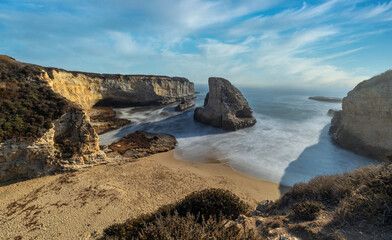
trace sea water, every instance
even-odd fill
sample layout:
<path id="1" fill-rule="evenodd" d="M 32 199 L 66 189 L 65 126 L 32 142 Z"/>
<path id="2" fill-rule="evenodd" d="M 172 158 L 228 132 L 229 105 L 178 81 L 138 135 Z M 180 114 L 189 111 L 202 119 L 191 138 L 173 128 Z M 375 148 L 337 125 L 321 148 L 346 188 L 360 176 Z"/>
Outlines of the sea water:
<path id="1" fill-rule="evenodd" d="M 346 172 L 365 165 L 376 163 L 369 159 L 340 148 L 332 143 L 328 134 L 331 118 L 327 113 L 329 109 L 341 110 L 341 103 L 322 102 L 309 100 L 308 96 L 344 97 L 349 89 L 289 89 L 267 88 L 240 88 L 252 109 L 257 122 L 255 126 L 233 132 L 229 132 L 196 122 L 193 118 L 193 109 L 180 113 L 175 111 L 175 104 L 163 107 L 139 107 L 115 109 L 119 117 L 131 120 L 132 125 L 106 133 L 100 136 L 100 144 L 107 144 L 116 140 L 127 134 L 139 130 L 172 134 L 177 138 L 179 144 L 175 151 L 175 156 L 190 161 L 201 162 L 220 161 L 236 170 L 255 177 L 275 182 L 287 186 L 292 186 L 296 183 L 307 181 L 318 175 L 327 175 Z M 207 85 L 195 85 L 196 91 L 200 92 L 195 100 L 197 106 L 202 106 L 208 89 Z"/>

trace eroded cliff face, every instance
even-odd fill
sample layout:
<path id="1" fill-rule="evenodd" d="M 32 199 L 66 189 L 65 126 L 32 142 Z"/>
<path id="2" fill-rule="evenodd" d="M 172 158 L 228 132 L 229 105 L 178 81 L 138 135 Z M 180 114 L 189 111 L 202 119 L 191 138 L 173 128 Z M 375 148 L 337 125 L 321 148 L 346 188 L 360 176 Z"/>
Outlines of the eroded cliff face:
<path id="1" fill-rule="evenodd" d="M 48 83 L 56 93 L 58 93 L 73 102 L 80 104 L 84 109 L 88 109 L 95 105 L 106 106 L 127 106 L 150 105 L 162 105 L 184 100 L 195 98 L 194 88 L 194 84 L 185 78 L 161 76 L 127 75 L 111 74 L 101 74 L 74 72 L 70 72 L 63 70 L 51 68 L 42 68 L 44 71 L 40 78 Z"/>
<path id="2" fill-rule="evenodd" d="M 382 74 L 360 83 L 343 99 L 342 110 L 335 113 L 332 122 L 330 130 L 331 135 L 334 142 L 343 147 L 360 154 L 365 155 L 382 160 L 387 160 L 388 156 L 392 156 L 392 69 Z"/>
<path id="3" fill-rule="evenodd" d="M 33 141 L 23 141 L 10 139 L 0 144 L 0 183 L 12 180 L 21 179 L 32 178 L 59 172 L 77 169 L 101 163 L 105 161 L 105 154 L 100 151 L 98 144 L 98 136 L 90 124 L 88 117 L 81 109 L 72 108 L 59 119 L 53 123 L 54 126 L 50 129 L 40 138 Z"/>

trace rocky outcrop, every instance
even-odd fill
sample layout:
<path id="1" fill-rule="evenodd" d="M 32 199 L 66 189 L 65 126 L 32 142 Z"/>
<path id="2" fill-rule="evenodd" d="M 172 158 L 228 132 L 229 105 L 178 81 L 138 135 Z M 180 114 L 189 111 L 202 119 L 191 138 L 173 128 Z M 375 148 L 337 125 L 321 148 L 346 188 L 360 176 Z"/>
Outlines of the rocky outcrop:
<path id="1" fill-rule="evenodd" d="M 333 141 L 340 146 L 348 149 L 360 154 L 383 160 L 387 159 L 388 156 L 392 156 L 392 73 L 392 69 L 382 74 L 360 83 L 351 91 L 347 95 L 343 100 L 342 107 L 342 111 L 336 112 L 332 120 L 330 131 Z"/>
<path id="2" fill-rule="evenodd" d="M 138 131 L 131 134 L 125 136 L 121 139 L 109 145 L 103 147 L 104 150 L 109 158 L 118 158 L 135 159 L 148 156 L 156 153 L 168 151 L 174 149 L 177 144 L 177 142 L 174 136 L 168 134 L 156 133 L 149 133 L 141 131 Z"/>
<path id="3" fill-rule="evenodd" d="M 194 119 L 203 123 L 209 125 L 227 130 L 234 130 L 254 126 L 257 120 L 253 116 L 253 112 L 248 103 L 240 91 L 227 80 L 222 78 L 211 77 L 209 80 L 209 92 L 206 96 L 203 108 L 196 108 L 194 114 Z"/>
<path id="4" fill-rule="evenodd" d="M 179 104 L 176 106 L 175 110 L 178 111 L 184 111 L 191 108 L 195 106 L 195 103 L 191 100 L 186 100 L 184 101 L 183 101 Z"/>
<path id="5" fill-rule="evenodd" d="M 308 99 L 316 101 L 327 102 L 331 102 L 338 103 L 342 102 L 342 99 L 341 98 L 333 97 L 327 97 L 319 96 L 315 96 L 313 97 L 308 97 Z"/>
<path id="6" fill-rule="evenodd" d="M 33 178 L 58 172 L 67 171 L 97 164 L 105 161 L 105 154 L 99 149 L 98 142 L 98 136 L 90 125 L 88 117 L 81 109 L 72 108 L 60 118 L 53 123 L 53 127 L 46 132 L 42 137 L 33 141 L 22 141 L 19 139 L 10 139 L 0 144 L 0 182 L 4 182 L 19 179 Z"/>

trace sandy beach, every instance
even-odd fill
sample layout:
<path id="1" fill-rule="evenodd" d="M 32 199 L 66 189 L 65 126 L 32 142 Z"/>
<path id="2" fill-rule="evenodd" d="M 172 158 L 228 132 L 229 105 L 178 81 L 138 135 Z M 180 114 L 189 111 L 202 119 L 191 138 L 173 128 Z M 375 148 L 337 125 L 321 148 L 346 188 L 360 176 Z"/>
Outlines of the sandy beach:
<path id="1" fill-rule="evenodd" d="M 123 222 L 127 219 L 146 213 L 152 212 L 163 205 L 177 201 L 194 191 L 212 187 L 228 189 L 237 195 L 253 207 L 261 200 L 276 200 L 280 195 L 279 185 L 271 182 L 255 179 L 236 172 L 229 167 L 218 163 L 196 163 L 174 159 L 172 151 L 140 159 L 136 161 L 118 165 L 103 165 L 85 169 L 75 172 L 43 177 L 0 187 L 0 239 L 90 239 L 95 238 L 101 234 L 103 229 L 111 224 Z"/>

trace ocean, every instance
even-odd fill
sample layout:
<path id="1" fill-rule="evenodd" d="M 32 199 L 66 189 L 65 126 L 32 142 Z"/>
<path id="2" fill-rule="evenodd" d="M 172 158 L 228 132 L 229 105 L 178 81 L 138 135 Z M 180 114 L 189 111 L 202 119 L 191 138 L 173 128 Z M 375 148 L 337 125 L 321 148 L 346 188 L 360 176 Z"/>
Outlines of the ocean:
<path id="1" fill-rule="evenodd" d="M 176 158 L 197 162 L 209 162 L 218 160 L 236 170 L 254 177 L 271 181 L 286 186 L 291 186 L 300 182 L 305 182 L 318 175 L 329 175 L 352 170 L 361 166 L 376 164 L 373 160 L 360 156 L 336 146 L 332 143 L 328 134 L 331 118 L 327 113 L 329 109 L 341 110 L 341 103 L 322 102 L 309 100 L 308 96 L 344 97 L 350 89 L 294 89 L 272 88 L 253 88 L 239 87 L 254 112 L 257 122 L 255 126 L 233 132 L 229 132 L 199 123 L 193 120 L 193 109 L 180 113 L 174 111 L 176 104 L 162 107 L 143 107 L 121 108 L 115 109 L 118 117 L 132 120 L 132 125 L 100 135 L 100 144 L 107 144 L 135 131 L 139 130 L 172 134 L 177 138 L 179 144 L 175 151 Z M 197 106 L 202 106 L 208 89 L 208 85 L 196 85 L 195 90 L 200 92 L 195 100 Z"/>

